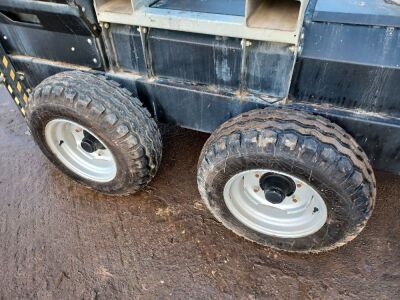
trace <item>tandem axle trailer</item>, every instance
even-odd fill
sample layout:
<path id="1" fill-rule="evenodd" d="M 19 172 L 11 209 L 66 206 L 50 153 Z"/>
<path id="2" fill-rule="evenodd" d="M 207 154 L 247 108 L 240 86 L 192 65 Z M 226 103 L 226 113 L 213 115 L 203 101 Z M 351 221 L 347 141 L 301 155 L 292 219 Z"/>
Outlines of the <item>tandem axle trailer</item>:
<path id="1" fill-rule="evenodd" d="M 142 188 L 154 177 L 161 162 L 162 141 L 157 122 L 170 123 L 195 130 L 212 133 L 199 159 L 197 180 L 201 197 L 214 216 L 235 233 L 260 244 L 291 252 L 316 252 L 333 249 L 353 239 L 364 227 L 373 210 L 376 196 L 376 184 L 372 168 L 396 173 L 400 173 L 400 5 L 395 1 L 371 0 L 362 2 L 346 0 L 222 0 L 218 1 L 148 0 L 3 0 L 0 4 L 0 71 L 7 88 L 28 124 L 34 138 L 45 155 L 62 171 L 84 185 L 108 194 L 131 194 Z"/>

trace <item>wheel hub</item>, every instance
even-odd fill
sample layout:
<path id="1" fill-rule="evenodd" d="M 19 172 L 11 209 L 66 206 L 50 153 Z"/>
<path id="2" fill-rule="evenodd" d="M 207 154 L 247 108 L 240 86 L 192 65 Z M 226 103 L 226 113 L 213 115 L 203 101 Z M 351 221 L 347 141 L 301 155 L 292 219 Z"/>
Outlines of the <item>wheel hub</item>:
<path id="1" fill-rule="evenodd" d="M 296 188 L 294 181 L 290 178 L 286 176 L 280 174 L 272 173 L 265 173 L 260 180 L 260 186 L 264 192 L 266 200 L 273 204 L 279 204 L 283 202 L 286 197 L 291 196 L 295 192 Z"/>
<path id="2" fill-rule="evenodd" d="M 117 171 L 116 163 L 114 157 L 111 152 L 99 138 L 88 129 L 74 122 L 63 119 L 54 119 L 47 124 L 45 128 L 45 136 L 47 144 L 55 156 L 68 168 L 76 174 L 86 179 L 98 182 L 109 182 L 115 178 Z"/>
<path id="3" fill-rule="evenodd" d="M 327 218 L 327 208 L 325 202 L 317 191 L 310 185 L 306 182 L 296 177 L 289 174 L 273 170 L 263 169 L 257 170 L 248 170 L 235 175 L 227 182 L 224 188 L 224 200 L 228 209 L 236 219 L 248 227 L 258 232 L 268 235 L 283 238 L 299 238 L 308 236 L 320 230 L 326 222 Z"/>
<path id="4" fill-rule="evenodd" d="M 86 152 L 91 153 L 95 152 L 97 149 L 97 148 L 94 142 L 89 139 L 83 139 L 81 143 L 81 146 Z"/>
<path id="5" fill-rule="evenodd" d="M 81 142 L 81 146 L 83 150 L 89 153 L 92 153 L 100 149 L 104 149 L 104 147 L 100 141 L 98 140 L 92 135 L 86 131 L 83 131 L 84 135 L 84 137 Z"/>

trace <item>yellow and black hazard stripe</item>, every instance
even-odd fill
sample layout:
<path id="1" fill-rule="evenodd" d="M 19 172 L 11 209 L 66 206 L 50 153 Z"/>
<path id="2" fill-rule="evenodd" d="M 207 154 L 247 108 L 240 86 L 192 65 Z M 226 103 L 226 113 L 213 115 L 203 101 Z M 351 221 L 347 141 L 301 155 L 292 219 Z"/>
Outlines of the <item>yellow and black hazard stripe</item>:
<path id="1" fill-rule="evenodd" d="M 1 45 L 0 46 L 0 53 L 1 57 L 0 70 L 0 75 L 4 80 L 4 84 L 15 103 L 20 111 L 25 118 L 26 115 L 26 106 L 28 105 L 29 95 L 28 91 L 24 83 L 20 79 L 17 75 L 16 71 Z"/>

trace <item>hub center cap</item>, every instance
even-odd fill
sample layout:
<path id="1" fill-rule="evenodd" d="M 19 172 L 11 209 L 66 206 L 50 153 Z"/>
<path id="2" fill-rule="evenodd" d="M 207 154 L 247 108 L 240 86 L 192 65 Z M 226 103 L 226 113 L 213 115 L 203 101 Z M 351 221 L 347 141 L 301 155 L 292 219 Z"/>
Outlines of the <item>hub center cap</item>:
<path id="1" fill-rule="evenodd" d="M 95 143 L 89 139 L 86 139 L 86 138 L 82 140 L 81 145 L 81 146 L 86 152 L 91 153 L 95 152 L 97 150 L 96 147 Z"/>
<path id="2" fill-rule="evenodd" d="M 294 181 L 290 178 L 286 176 L 280 174 L 272 173 L 266 173 L 261 177 L 260 182 L 260 186 L 264 192 L 266 200 L 273 204 L 279 204 L 283 202 L 285 198 L 290 196 L 294 193 L 296 189 L 296 185 Z"/>
<path id="3" fill-rule="evenodd" d="M 249 228 L 266 235 L 284 238 L 299 238 L 311 235 L 320 230 L 326 222 L 328 215 L 328 210 L 324 200 L 318 192 L 309 183 L 287 173 L 266 169 L 256 169 L 244 171 L 233 176 L 229 179 L 224 188 L 224 200 L 228 209 L 236 219 Z"/>
<path id="4" fill-rule="evenodd" d="M 105 149 L 101 142 L 92 135 L 86 131 L 85 130 L 83 131 L 84 137 L 81 142 L 81 146 L 83 150 L 89 153 L 92 153 L 100 149 Z"/>

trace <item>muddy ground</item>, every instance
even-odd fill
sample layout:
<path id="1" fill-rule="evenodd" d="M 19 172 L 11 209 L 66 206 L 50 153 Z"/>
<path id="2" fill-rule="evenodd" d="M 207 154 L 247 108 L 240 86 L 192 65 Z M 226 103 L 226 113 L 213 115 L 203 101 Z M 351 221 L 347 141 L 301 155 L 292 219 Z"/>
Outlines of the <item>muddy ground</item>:
<path id="1" fill-rule="evenodd" d="M 367 227 L 357 239 L 344 247 L 329 253 L 307 256 L 283 254 L 254 244 L 236 236 L 215 221 L 202 204 L 196 185 L 196 167 L 198 156 L 208 135 L 171 127 L 164 132 L 164 157 L 161 170 L 151 185 L 137 195 L 120 198 L 105 196 L 86 189 L 64 176 L 49 163 L 34 143 L 21 116 L 2 89 L 0 100 L 0 299 L 30 298 L 49 299 L 126 299 L 130 298 L 159 299 L 169 298 L 178 299 L 259 299 L 263 298 L 312 299 L 400 299 L 400 177 L 377 172 L 379 190 L 376 209 Z"/>

